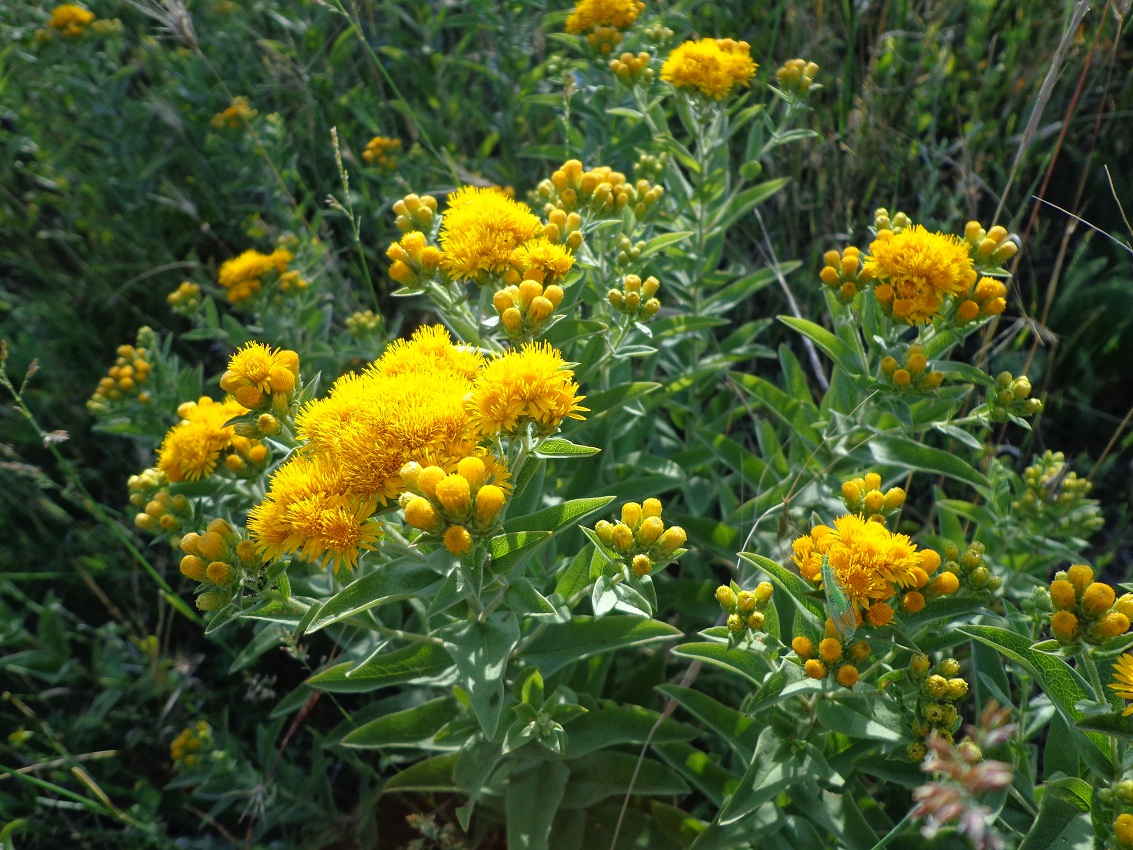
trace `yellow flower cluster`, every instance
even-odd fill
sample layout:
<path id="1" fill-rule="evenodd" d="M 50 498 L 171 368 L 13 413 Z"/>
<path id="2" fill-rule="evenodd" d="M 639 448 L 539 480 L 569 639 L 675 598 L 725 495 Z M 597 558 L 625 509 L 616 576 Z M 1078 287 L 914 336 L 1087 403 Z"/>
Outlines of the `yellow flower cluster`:
<path id="1" fill-rule="evenodd" d="M 107 375 L 99 380 L 98 386 L 86 404 L 88 410 L 97 414 L 110 412 L 114 403 L 134 398 L 142 404 L 150 404 L 151 394 L 141 388 L 147 384 L 152 367 L 151 362 L 147 359 L 148 351 L 144 346 L 135 347 L 127 344 L 118 347 L 115 364 L 109 368 Z"/>
<path id="2" fill-rule="evenodd" d="M 299 380 L 299 355 L 292 350 L 274 350 L 260 342 L 250 342 L 233 354 L 229 361 L 227 369 L 220 379 L 220 386 L 245 408 L 252 411 L 265 412 L 269 409 L 280 417 L 287 414 Z"/>
<path id="3" fill-rule="evenodd" d="M 758 584 L 754 591 L 740 590 L 738 585 L 722 585 L 717 588 L 715 597 L 728 617 L 726 623 L 727 627 L 734 639 L 747 634 L 762 631 L 765 621 L 764 611 L 773 596 L 773 587 L 767 580 Z"/>
<path id="4" fill-rule="evenodd" d="M 624 315 L 628 316 L 634 321 L 646 321 L 656 315 L 662 304 L 655 296 L 660 286 L 659 280 L 651 276 L 644 281 L 637 275 L 631 274 L 625 276 L 622 289 L 612 288 L 607 293 L 607 300 L 613 308 Z"/>
<path id="5" fill-rule="evenodd" d="M 1041 399 L 1031 397 L 1033 386 L 1026 376 L 1013 376 L 1009 371 L 1003 371 L 996 378 L 997 387 L 989 391 L 987 400 L 988 416 L 993 422 L 1003 422 L 1010 416 L 1033 416 L 1043 411 L 1043 405 Z"/>
<path id="6" fill-rule="evenodd" d="M 783 90 L 799 96 L 806 94 L 809 90 L 820 68 L 816 63 L 797 58 L 788 61 L 777 69 L 776 76 L 780 86 Z"/>
<path id="7" fill-rule="evenodd" d="M 436 198 L 430 195 L 421 196 L 411 193 L 394 203 L 393 210 L 397 217 L 395 223 L 399 230 L 405 233 L 416 230 L 428 233 L 431 229 L 437 213 L 437 203 Z"/>
<path id="8" fill-rule="evenodd" d="M 515 267 L 518 250 L 527 243 L 543 237 L 543 224 L 525 204 L 515 201 L 499 190 L 465 186 L 449 196 L 447 209 L 443 217 L 439 240 L 442 253 L 440 267 L 453 280 L 471 280 L 482 286 L 492 282 Z"/>
<path id="9" fill-rule="evenodd" d="M 578 0 L 566 24 L 567 32 L 576 34 L 588 32 L 596 27 L 611 27 L 621 31 L 630 26 L 645 9 L 645 4 L 639 0 Z"/>
<path id="10" fill-rule="evenodd" d="M 679 526 L 666 527 L 661 517 L 662 505 L 658 499 L 650 498 L 641 503 L 629 502 L 622 506 L 621 521 L 615 524 L 601 519 L 593 529 L 608 553 L 614 555 L 630 569 L 635 576 L 642 577 L 650 574 L 654 568 L 678 557 L 687 538 L 686 532 Z"/>
<path id="11" fill-rule="evenodd" d="M 922 346 L 914 344 L 908 347 L 904 364 L 900 364 L 894 356 L 884 356 L 880 365 L 882 375 L 897 389 L 904 392 L 924 393 L 937 389 L 943 382 L 944 374 L 937 370 L 928 370 L 928 362 Z"/>
<path id="12" fill-rule="evenodd" d="M 245 408 L 232 397 L 220 402 L 202 396 L 197 402 L 185 402 L 177 410 L 181 422 L 167 432 L 159 449 L 157 468 L 166 474 L 171 482 L 195 481 L 212 476 L 223 453 L 225 466 L 232 472 L 239 475 L 261 471 L 268 458 L 267 448 L 258 441 L 237 435 L 233 427 L 224 425 L 227 421 L 245 413 Z M 250 463 L 254 469 L 247 470 Z"/>
<path id="13" fill-rule="evenodd" d="M 805 635 L 798 635 L 793 638 L 791 646 L 798 658 L 804 662 L 804 671 L 809 678 L 820 680 L 831 676 L 842 686 L 852 688 L 859 680 L 859 665 L 868 659 L 872 651 L 867 641 L 859 641 L 846 645 L 839 637 L 834 622 L 828 619 L 825 625 L 825 635 L 816 648 L 812 639 Z"/>
<path id="14" fill-rule="evenodd" d="M 256 110 L 252 109 L 247 98 L 242 96 L 235 96 L 228 107 L 214 115 L 211 120 L 211 125 L 215 128 L 239 129 L 243 127 L 254 117 L 258 114 Z"/>
<path id="15" fill-rule="evenodd" d="M 824 255 L 825 266 L 820 273 L 820 279 L 835 292 L 842 303 L 849 304 L 855 296 L 872 282 L 872 274 L 864 268 L 860 255 L 860 249 L 850 245 L 840 254 L 835 250 L 827 251 Z"/>
<path id="16" fill-rule="evenodd" d="M 1050 629 L 1054 638 L 1064 645 L 1074 645 L 1081 641 L 1094 646 L 1130 631 L 1130 619 L 1133 615 L 1133 594 L 1127 593 L 1118 599 L 1113 588 L 1107 584 L 1094 581 L 1094 571 L 1089 566 L 1079 564 L 1057 573 L 1049 588 L 1052 605 L 1054 610 L 1050 618 Z"/>
<path id="17" fill-rule="evenodd" d="M 397 160 L 394 152 L 401 148 L 401 139 L 378 136 L 374 136 L 367 144 L 361 156 L 366 163 L 383 169 L 390 170 L 396 168 Z"/>
<path id="18" fill-rule="evenodd" d="M 212 732 L 210 725 L 203 720 L 182 730 L 173 740 L 170 747 L 170 756 L 177 768 L 194 768 L 199 762 L 199 752 L 208 749 L 211 744 Z"/>
<path id="19" fill-rule="evenodd" d="M 373 548 L 381 529 L 369 519 L 379 505 L 397 497 L 408 487 L 402 473 L 410 462 L 450 472 L 464 459 L 477 455 L 488 468 L 493 462 L 478 447 L 480 442 L 501 432 L 512 433 L 531 421 L 541 434 L 551 434 L 568 415 L 581 419 L 571 371 L 564 369 L 560 353 L 548 347 L 501 354 L 489 362 L 472 348 L 453 344 L 445 328 L 435 326 L 418 329 L 409 340 L 397 340 L 362 373 L 339 377 L 325 398 L 305 404 L 296 417 L 297 434 L 305 445 L 273 475 L 266 499 L 252 510 L 248 526 L 265 560 L 296 552 L 306 559 L 325 558 L 336 566 L 355 566 L 360 550 Z"/>
<path id="20" fill-rule="evenodd" d="M 477 374 L 467 404 L 467 415 L 473 429 L 484 438 L 499 434 L 515 436 L 530 425 L 538 436 L 548 436 L 556 431 L 564 418 L 583 419 L 581 414 L 589 410 L 580 404 L 585 397 L 578 395 L 578 387 L 560 352 L 546 342 L 532 342 L 492 357 Z"/>
<path id="21" fill-rule="evenodd" d="M 951 743 L 954 739 L 954 733 L 960 722 L 960 717 L 954 703 L 962 699 L 968 693 L 969 683 L 960 676 L 960 664 L 955 658 L 946 658 L 934 665 L 924 653 L 917 653 L 911 658 L 908 670 L 910 679 L 917 688 L 917 704 L 911 732 L 917 740 L 908 746 L 907 754 L 915 761 L 922 761 L 927 751 L 922 739 L 933 733 Z"/>
<path id="22" fill-rule="evenodd" d="M 969 221 L 965 228 L 965 240 L 970 247 L 970 252 L 978 269 L 999 267 L 1016 255 L 1019 249 L 1018 237 L 1010 234 L 1005 227 L 997 225 L 988 230 L 984 229 L 978 221 Z"/>
<path id="23" fill-rule="evenodd" d="M 541 331 L 564 298 L 564 290 L 557 285 L 552 284 L 545 287 L 537 280 L 525 279 L 518 286 L 513 284 L 496 292 L 493 297 L 493 303 L 509 340 L 514 344 L 528 341 Z"/>
<path id="24" fill-rule="evenodd" d="M 1002 314 L 1006 308 L 1005 296 L 1007 291 L 1006 285 L 995 278 L 985 276 L 979 279 L 973 288 L 959 304 L 957 308 L 957 317 L 960 322 L 967 322 L 983 317 Z"/>
<path id="25" fill-rule="evenodd" d="M 392 243 L 387 250 L 387 257 L 394 261 L 388 272 L 391 278 L 405 287 L 414 289 L 425 286 L 435 275 L 441 260 L 441 252 L 437 247 L 427 244 L 425 234 L 419 231 L 410 231 L 405 234 L 399 242 Z"/>
<path id="26" fill-rule="evenodd" d="M 447 473 L 439 466 L 423 467 L 415 462 L 407 463 L 400 472 L 407 490 L 399 499 L 408 524 L 442 541 L 451 554 L 462 556 L 472 551 L 476 540 L 488 536 L 497 529 L 500 515 L 511 487 L 507 468 L 484 449 L 478 448 L 474 454 L 457 461 L 455 472 Z"/>
<path id="27" fill-rule="evenodd" d="M 622 53 L 619 57 L 610 60 L 609 67 L 621 83 L 631 87 L 641 84 L 648 85 L 654 79 L 654 73 L 650 65 L 652 57 L 648 52 L 642 51 L 635 55 L 629 52 Z"/>
<path id="28" fill-rule="evenodd" d="M 568 160 L 547 179 L 541 181 L 536 190 L 539 197 L 544 203 L 544 212 L 560 231 L 563 226 L 550 217 L 557 211 L 564 213 L 586 212 L 601 217 L 620 215 L 622 210 L 628 208 L 638 217 L 644 217 L 663 194 L 663 187 L 651 185 L 648 180 L 627 181 L 626 175 L 607 166 L 600 166 L 586 171 L 580 160 Z M 549 234 L 552 241 L 559 241 Z"/>
<path id="29" fill-rule="evenodd" d="M 822 565 L 824 557 L 828 558 L 834 577 L 851 604 L 857 621 L 876 628 L 891 624 L 896 614 L 889 601 L 900 592 L 900 607 L 913 614 L 923 609 L 926 598 L 955 592 L 960 585 L 954 573 L 943 573 L 934 579 L 933 575 L 941 565 L 941 557 L 934 550 L 919 550 L 906 535 L 891 533 L 881 522 L 866 520 L 862 516 L 850 514 L 836 519 L 833 528 L 822 525 L 814 527 L 810 535 L 796 539 L 793 544 L 793 558 L 803 578 L 822 589 L 823 585 Z"/>
<path id="30" fill-rule="evenodd" d="M 941 577 L 952 575 L 960 586 L 972 591 L 997 591 L 1002 585 L 1001 578 L 993 574 L 985 562 L 985 544 L 973 540 L 962 554 L 954 543 L 947 544 L 944 553 L 944 562 L 941 573 Z"/>
<path id="31" fill-rule="evenodd" d="M 738 85 L 748 87 L 757 67 L 750 57 L 750 46 L 747 42 L 730 39 L 703 38 L 695 41 L 686 41 L 673 50 L 662 66 L 661 78 L 679 89 L 697 92 L 707 97 L 719 100 L 724 98 Z"/>
<path id="32" fill-rule="evenodd" d="M 880 488 L 882 482 L 879 474 L 871 472 L 861 477 L 851 479 L 843 483 L 841 490 L 842 501 L 851 513 L 860 515 L 868 520 L 887 517 L 901 508 L 906 501 L 906 493 L 901 487 L 892 487 L 883 493 Z"/>
<path id="33" fill-rule="evenodd" d="M 180 573 L 200 584 L 197 605 L 203 611 L 216 610 L 228 604 L 238 592 L 245 575 L 256 575 L 260 566 L 260 558 L 255 545 L 223 519 L 217 518 L 209 522 L 203 534 L 192 532 L 181 537 L 179 546 L 184 555 L 180 563 Z"/>
<path id="34" fill-rule="evenodd" d="M 896 233 L 882 229 L 871 244 L 864 268 L 869 277 L 878 283 L 873 292 L 879 303 L 898 320 L 910 324 L 925 324 L 939 314 L 946 298 L 965 296 L 976 280 L 976 273 L 965 242 L 956 236 L 929 232 L 918 224 Z"/>
<path id="35" fill-rule="evenodd" d="M 190 316 L 194 314 L 200 305 L 201 290 L 199 285 L 188 281 L 183 281 L 177 289 L 167 295 L 167 302 L 174 311 L 181 315 Z"/>
<path id="36" fill-rule="evenodd" d="M 171 483 L 167 474 L 156 468 L 150 468 L 137 475 L 130 476 L 127 483 L 130 504 L 142 511 L 135 516 L 135 526 L 150 533 L 174 532 L 179 530 L 186 524 L 191 522 L 193 511 L 189 499 L 183 494 L 173 495 L 169 489 Z"/>
<path id="37" fill-rule="evenodd" d="M 371 310 L 357 311 L 346 318 L 344 326 L 354 339 L 360 339 L 376 334 L 381 328 L 383 323 L 382 316 Z"/>
<path id="38" fill-rule="evenodd" d="M 282 291 L 288 292 L 293 288 L 300 291 L 306 288 L 306 282 L 301 279 L 297 272 L 288 272 L 288 265 L 294 257 L 290 251 L 281 248 L 275 250 L 270 254 L 264 254 L 255 250 L 248 250 L 239 255 L 224 262 L 218 271 L 218 282 L 226 291 L 226 298 L 230 303 L 237 304 L 249 300 L 261 290 L 264 279 L 270 275 L 276 275 Z"/>
<path id="39" fill-rule="evenodd" d="M 79 5 L 67 3 L 59 5 L 54 9 L 48 22 L 48 26 L 68 38 L 75 38 L 80 36 L 84 33 L 86 28 L 96 18 L 93 13 Z"/>

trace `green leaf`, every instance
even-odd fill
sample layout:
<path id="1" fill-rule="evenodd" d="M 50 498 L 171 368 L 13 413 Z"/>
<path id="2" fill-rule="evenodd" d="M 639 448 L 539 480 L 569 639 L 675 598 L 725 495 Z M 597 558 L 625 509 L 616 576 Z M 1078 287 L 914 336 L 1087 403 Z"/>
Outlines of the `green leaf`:
<path id="1" fill-rule="evenodd" d="M 692 231 L 675 231 L 677 232 L 664 233 L 654 237 L 646 242 L 645 246 L 642 249 L 638 259 L 643 260 L 653 255 L 658 253 L 667 247 L 674 245 L 686 239 L 695 233 Z"/>
<path id="2" fill-rule="evenodd" d="M 704 642 L 683 644 L 673 648 L 672 653 L 679 656 L 698 659 L 737 674 L 747 679 L 754 685 L 761 685 L 767 668 L 754 653 L 738 648 L 731 648 L 722 643 Z"/>
<path id="3" fill-rule="evenodd" d="M 570 775 L 561 804 L 562 808 L 589 808 L 602 799 L 615 796 L 620 797 L 631 791 L 635 796 L 678 795 L 688 793 L 690 789 L 680 776 L 662 763 L 646 758 L 639 760 L 637 755 L 613 751 L 600 751 L 569 762 Z"/>
<path id="4" fill-rule="evenodd" d="M 568 343 L 576 339 L 600 333 L 609 329 L 606 324 L 596 321 L 572 319 L 563 319 L 548 327 L 540 338 L 550 343 L 553 347 L 561 349 Z"/>
<path id="5" fill-rule="evenodd" d="M 693 689 L 671 684 L 655 685 L 656 690 L 671 699 L 718 734 L 740 755 L 746 757 L 753 749 L 757 741 L 757 734 L 761 728 L 757 723 L 754 717 L 743 714 L 721 703 L 712 697 Z"/>
<path id="6" fill-rule="evenodd" d="M 510 775 L 507 787 L 506 807 L 507 825 L 507 847 L 511 850 L 546 850 L 554 817 L 558 810 L 570 773 L 566 765 L 560 761 L 537 762 L 527 769 Z"/>
<path id="7" fill-rule="evenodd" d="M 895 466 L 916 472 L 934 472 L 969 484 L 982 494 L 990 496 L 990 485 L 987 478 L 965 461 L 951 453 L 924 445 L 906 437 L 895 435 L 885 435 L 870 439 L 867 446 L 876 463 Z"/>
<path id="8" fill-rule="evenodd" d="M 427 596 L 440 585 L 443 577 L 416 559 L 401 559 L 381 566 L 374 571 L 358 579 L 326 601 L 306 630 L 309 635 L 327 626 L 382 604 L 420 596 Z"/>
<path id="9" fill-rule="evenodd" d="M 1038 817 L 1017 850 L 1091 850 L 1094 846 L 1094 831 L 1089 814 L 1068 803 L 1055 794 L 1043 794 L 1039 807 Z"/>
<path id="10" fill-rule="evenodd" d="M 453 778 L 453 772 L 458 756 L 457 752 L 432 757 L 412 765 L 394 776 L 386 783 L 384 791 L 456 792 L 459 790 Z"/>
<path id="11" fill-rule="evenodd" d="M 334 693 L 367 692 L 383 687 L 419 679 L 433 678 L 452 668 L 452 659 L 441 646 L 423 643 L 415 643 L 409 646 L 374 656 L 357 665 L 353 662 L 344 662 L 314 675 L 306 681 L 311 686 Z"/>
<path id="12" fill-rule="evenodd" d="M 490 570 L 495 574 L 509 573 L 534 554 L 540 545 L 551 537 L 551 531 L 527 531 L 499 535 L 492 538 L 488 544 L 492 558 L 489 565 Z"/>
<path id="13" fill-rule="evenodd" d="M 1034 651 L 1031 646 L 1031 641 L 1023 636 L 999 627 L 979 625 L 955 626 L 957 631 L 983 643 L 1022 666 L 1037 679 L 1043 690 L 1067 722 L 1074 725 L 1086 716 L 1077 706 L 1080 701 L 1092 698 L 1085 683 L 1077 673 L 1059 658 Z M 1097 732 L 1085 732 L 1087 736 L 1108 760 L 1109 748 L 1105 737 Z"/>
<path id="14" fill-rule="evenodd" d="M 526 516 L 517 517 L 505 523 L 505 530 L 510 533 L 518 532 L 547 531 L 556 533 L 576 523 L 584 517 L 608 505 L 615 497 L 597 497 L 568 501 Z"/>
<path id="15" fill-rule="evenodd" d="M 740 552 L 739 557 L 751 563 L 766 573 L 771 581 L 788 594 L 798 607 L 813 629 L 820 630 L 827 617 L 827 612 L 823 606 L 811 598 L 810 594 L 814 592 L 814 588 L 802 578 L 786 569 L 776 562 L 763 556 L 754 553 Z"/>
<path id="16" fill-rule="evenodd" d="M 725 827 L 749 815 L 765 803 L 776 798 L 779 793 L 806 774 L 793 749 L 788 747 L 769 726 L 760 735 L 749 766 L 740 781 L 738 788 L 717 816 L 715 823 Z"/>
<path id="17" fill-rule="evenodd" d="M 567 568 L 561 575 L 553 592 L 567 601 L 590 584 L 590 565 L 593 558 L 598 558 L 604 562 L 605 558 L 601 555 L 593 544 L 589 544 L 578 553 Z"/>
<path id="18" fill-rule="evenodd" d="M 831 358 L 839 366 L 850 375 L 861 375 L 865 370 L 859 354 L 837 336 L 820 326 L 804 319 L 787 316 L 778 316 L 779 321 L 806 337 Z"/>
<path id="19" fill-rule="evenodd" d="M 519 641 L 520 633 L 518 618 L 510 612 L 498 612 L 483 622 L 469 621 L 455 624 L 444 630 L 444 647 L 455 663 L 468 693 L 473 711 L 489 740 L 494 737 L 504 703 L 505 679 L 509 656 Z"/>
<path id="20" fill-rule="evenodd" d="M 344 738 L 341 743 L 346 746 L 360 748 L 405 747 L 421 748 L 447 724 L 457 716 L 459 709 L 455 697 L 447 696 L 431 700 L 416 706 L 378 718 L 360 726 Z"/>
<path id="21" fill-rule="evenodd" d="M 1085 716 L 1075 724 L 1079 729 L 1097 732 L 1128 742 L 1133 743 L 1133 716 L 1123 716 L 1120 711 L 1107 714 Z"/>
<path id="22" fill-rule="evenodd" d="M 718 225 L 724 232 L 758 205 L 782 189 L 790 182 L 790 178 L 777 178 L 756 185 L 738 194 L 731 198 Z"/>
<path id="23" fill-rule="evenodd" d="M 685 779 L 704 793 L 719 808 L 727 797 L 733 794 L 739 785 L 740 776 L 721 766 L 719 756 L 715 754 L 711 755 L 686 743 L 674 742 L 655 746 L 655 751 Z"/>
<path id="24" fill-rule="evenodd" d="M 811 445 L 818 445 L 822 437 L 815 428 L 804 404 L 764 379 L 759 377 L 731 371 L 731 377 L 753 397 L 774 414 L 798 436 Z"/>
<path id="25" fill-rule="evenodd" d="M 505 593 L 503 603 L 520 617 L 526 616 L 535 617 L 559 617 L 559 612 L 552 603 L 537 590 L 530 580 L 521 577 L 511 581 Z"/>
<path id="26" fill-rule="evenodd" d="M 636 399 L 653 392 L 660 388 L 661 384 L 653 382 L 631 382 L 586 397 L 585 404 L 593 412 L 587 418 L 585 423 L 580 423 L 574 427 L 579 428 L 593 423 L 600 418 Z"/>
<path id="27" fill-rule="evenodd" d="M 583 616 L 576 616 L 566 623 L 549 625 L 528 646 L 521 656 L 526 663 L 539 666 L 546 678 L 566 664 L 577 660 L 627 647 L 648 644 L 670 639 L 682 635 L 681 631 L 665 623 L 632 615 L 613 615 L 599 619 Z"/>
<path id="28" fill-rule="evenodd" d="M 661 719 L 661 714 L 649 709 L 633 705 L 620 706 L 608 701 L 603 700 L 598 708 L 594 708 L 573 720 L 567 730 L 567 745 L 565 755 L 569 758 L 577 758 L 598 750 L 629 744 L 642 744 L 648 740 L 653 744 L 693 740 L 699 732 L 692 726 L 667 718 Z"/>
<path id="29" fill-rule="evenodd" d="M 546 458 L 570 458 L 590 456 L 599 453 L 601 449 L 587 446 L 577 445 L 567 440 L 560 438 L 553 438 L 543 442 L 535 452 L 537 457 Z"/>
<path id="30" fill-rule="evenodd" d="M 817 704 L 817 717 L 824 727 L 854 739 L 869 739 L 893 743 L 899 743 L 906 739 L 901 730 L 901 718 L 887 709 L 878 701 L 860 705 L 863 701 L 859 700 L 854 702 L 822 699 Z"/>

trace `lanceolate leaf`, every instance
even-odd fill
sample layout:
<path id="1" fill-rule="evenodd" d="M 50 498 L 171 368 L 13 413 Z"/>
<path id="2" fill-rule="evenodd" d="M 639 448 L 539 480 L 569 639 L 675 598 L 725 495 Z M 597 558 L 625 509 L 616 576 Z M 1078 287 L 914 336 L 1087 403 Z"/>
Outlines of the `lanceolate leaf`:
<path id="1" fill-rule="evenodd" d="M 523 652 L 521 656 L 525 662 L 539 666 L 545 678 L 566 664 L 577 660 L 631 646 L 658 642 L 680 636 L 682 632 L 665 623 L 632 615 L 611 615 L 598 619 L 579 615 L 567 623 L 548 625 Z"/>
<path id="2" fill-rule="evenodd" d="M 446 630 L 444 648 L 455 663 L 470 697 L 472 708 L 488 739 L 494 738 L 504 701 L 505 679 L 509 656 L 519 640 L 520 632 L 518 619 L 512 612 L 498 612 L 484 622 L 471 621 L 460 623 Z"/>
<path id="3" fill-rule="evenodd" d="M 443 577 L 417 559 L 404 559 L 386 564 L 353 582 L 337 594 L 326 601 L 307 629 L 308 633 L 316 632 L 327 626 L 379 605 L 417 596 L 427 596 L 443 581 Z"/>
<path id="4" fill-rule="evenodd" d="M 361 748 L 402 747 L 422 747 L 439 731 L 458 714 L 458 703 L 454 697 L 449 696 L 435 699 L 402 711 L 393 713 L 361 725 L 343 739 L 342 743 L 346 746 Z"/>
<path id="5" fill-rule="evenodd" d="M 452 660 L 442 647 L 424 643 L 416 643 L 407 647 L 374 656 L 360 664 L 349 662 L 336 665 L 314 675 L 308 680 L 308 684 L 323 690 L 334 692 L 364 692 L 417 679 L 426 679 L 438 676 L 453 666 Z"/>

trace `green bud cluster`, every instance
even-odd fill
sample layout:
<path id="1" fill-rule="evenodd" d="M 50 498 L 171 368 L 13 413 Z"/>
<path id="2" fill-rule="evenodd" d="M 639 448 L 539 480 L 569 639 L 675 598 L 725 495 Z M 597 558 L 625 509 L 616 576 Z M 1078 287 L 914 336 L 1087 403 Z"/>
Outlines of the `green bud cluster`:
<path id="1" fill-rule="evenodd" d="M 961 586 L 972 591 L 998 591 L 1002 585 L 1002 579 L 994 574 L 985 561 L 985 548 L 983 543 L 974 540 L 962 554 L 954 543 L 950 543 L 945 547 L 942 571 L 955 574 Z"/>
<path id="2" fill-rule="evenodd" d="M 1010 372 L 1005 371 L 996 376 L 997 388 L 989 392 L 987 400 L 988 418 L 993 422 L 1004 422 L 1010 416 L 1033 416 L 1043 411 L 1043 404 L 1041 400 L 1031 397 L 1032 385 L 1026 376 L 1013 377 Z"/>
<path id="3" fill-rule="evenodd" d="M 1051 539 L 1086 538 L 1105 524 L 1098 502 L 1087 497 L 1093 486 L 1088 479 L 1079 478 L 1074 472 L 1069 470 L 1063 453 L 1047 450 L 1044 454 L 1035 458 L 1033 464 L 1023 471 L 1021 492 L 1012 504 L 1013 514 L 1026 524 L 1028 529 Z"/>
<path id="4" fill-rule="evenodd" d="M 763 631 L 765 621 L 765 610 L 769 604 L 773 594 L 773 587 L 767 580 L 758 584 L 753 591 L 743 590 L 734 582 L 717 587 L 715 595 L 724 612 L 728 614 L 726 623 L 730 637 L 734 642 L 752 633 Z"/>
<path id="5" fill-rule="evenodd" d="M 945 658 L 935 664 L 923 653 L 915 653 L 909 663 L 908 670 L 909 680 L 915 688 L 916 702 L 911 730 L 915 740 L 906 750 L 910 758 L 916 761 L 922 760 L 927 752 L 923 739 L 934 731 L 950 743 L 954 741 L 954 734 L 961 721 L 955 703 L 963 698 L 969 691 L 969 682 L 960 676 L 961 666 L 955 658 Z"/>

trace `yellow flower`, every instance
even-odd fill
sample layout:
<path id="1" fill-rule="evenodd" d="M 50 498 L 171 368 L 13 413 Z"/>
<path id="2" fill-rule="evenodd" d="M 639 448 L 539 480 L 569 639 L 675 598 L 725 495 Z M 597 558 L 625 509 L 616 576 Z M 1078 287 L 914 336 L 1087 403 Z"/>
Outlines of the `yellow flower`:
<path id="1" fill-rule="evenodd" d="M 371 368 L 386 376 L 437 371 L 452 372 L 468 380 L 472 381 L 484 362 L 483 356 L 469 346 L 454 345 L 447 330 L 439 325 L 419 327 L 408 341 L 400 339 L 393 341 Z"/>
<path id="2" fill-rule="evenodd" d="M 221 266 L 218 273 L 218 282 L 226 291 L 227 300 L 232 303 L 238 303 L 253 297 L 261 288 L 261 277 L 269 272 L 284 273 L 293 257 L 291 253 L 284 249 L 278 249 L 267 255 L 255 250 L 249 250 L 234 258 L 225 261 Z"/>
<path id="3" fill-rule="evenodd" d="M 294 388 L 299 368 L 298 354 L 290 350 L 274 350 L 262 343 L 249 342 L 230 357 L 227 370 L 220 380 L 220 387 L 243 401 L 237 393 L 243 388 L 253 388 L 258 394 L 290 393 Z M 257 404 L 244 405 L 253 410 Z"/>
<path id="4" fill-rule="evenodd" d="M 401 147 L 401 139 L 378 136 L 374 136 L 367 144 L 365 149 L 362 153 L 362 159 L 368 164 L 387 169 L 392 169 L 396 167 L 397 160 L 393 153 Z"/>
<path id="5" fill-rule="evenodd" d="M 73 38 L 82 34 L 86 26 L 95 20 L 95 15 L 88 10 L 75 4 L 62 4 L 54 9 L 48 22 L 48 26 L 58 31 L 66 37 Z"/>
<path id="6" fill-rule="evenodd" d="M 574 264 L 574 260 L 571 251 L 566 247 L 552 243 L 544 237 L 526 243 L 517 248 L 510 259 L 512 266 L 522 274 L 534 279 L 530 272 L 538 272 L 542 277 L 541 283 L 550 283 L 562 280 Z"/>
<path id="7" fill-rule="evenodd" d="M 578 0 L 566 24 L 566 30 L 570 33 L 583 33 L 597 26 L 609 26 L 623 30 L 633 23 L 645 8 L 645 4 L 639 0 Z"/>
<path id="8" fill-rule="evenodd" d="M 236 436 L 232 427 L 224 427 L 225 422 L 244 413 L 245 409 L 232 398 L 219 403 L 206 396 L 183 405 L 178 410 L 183 420 L 167 432 L 159 449 L 157 468 L 166 473 L 173 483 L 185 480 L 195 481 L 212 475 L 222 452 L 235 449 L 246 455 L 249 448 L 249 440 Z"/>
<path id="9" fill-rule="evenodd" d="M 586 397 L 577 395 L 578 385 L 573 382 L 573 371 L 567 368 L 561 354 L 547 342 L 525 344 L 519 351 L 512 350 L 497 356 L 484 367 L 477 376 L 467 404 L 468 412 L 480 434 L 488 436 L 500 433 L 514 435 L 528 422 L 533 423 L 542 437 L 555 433 L 564 418 L 584 419 L 581 413 L 589 411 L 579 403 Z"/>
<path id="10" fill-rule="evenodd" d="M 1108 686 L 1121 698 L 1128 701 L 1133 700 L 1133 655 L 1124 652 L 1113 665 L 1113 677 L 1115 681 Z M 1133 704 L 1129 704 L 1123 712 L 1123 716 L 1133 715 Z"/>
<path id="11" fill-rule="evenodd" d="M 526 205 L 513 200 L 499 190 L 466 186 L 449 196 L 448 208 L 443 217 L 439 240 L 442 252 L 441 267 L 454 280 L 472 280 L 479 284 L 489 283 L 492 276 L 501 275 L 512 268 L 512 253 L 524 243 L 543 236 L 543 224 Z"/>
<path id="12" fill-rule="evenodd" d="M 879 282 L 877 298 L 890 305 L 894 317 L 909 324 L 924 324 L 938 314 L 946 296 L 963 296 L 977 279 L 966 243 L 957 236 L 929 232 L 919 225 L 914 225 L 897 233 L 882 229 L 870 246 L 870 253 L 863 270 Z"/>
<path id="13" fill-rule="evenodd" d="M 304 560 L 332 565 L 336 574 L 343 565 L 352 569 L 357 566 L 359 554 L 365 550 L 373 550 L 381 534 L 380 524 L 369 519 L 376 508 L 375 498 L 351 498 L 344 493 L 343 477 L 328 463 L 299 454 L 290 459 L 273 476 L 268 494 L 249 514 L 248 527 L 259 551 L 266 562 L 290 553 L 298 553 Z"/>
<path id="14" fill-rule="evenodd" d="M 673 50 L 661 68 L 662 79 L 681 89 L 697 90 L 707 97 L 721 99 L 728 95 L 736 85 L 748 86 L 757 66 L 750 57 L 750 46 L 747 42 L 728 39 L 705 38 L 695 41 L 686 41 Z"/>
<path id="15" fill-rule="evenodd" d="M 797 538 L 793 545 L 793 559 L 804 578 L 822 588 L 822 559 L 827 555 L 832 570 L 842 590 L 851 601 L 857 613 L 875 608 L 871 623 L 877 626 L 886 624 L 893 611 L 887 606 L 874 608 L 874 604 L 890 599 L 898 588 L 918 588 L 924 585 L 928 572 L 925 566 L 933 566 L 935 559 L 920 552 L 906 535 L 891 533 L 882 523 L 866 521 L 860 515 L 846 515 L 835 520 L 835 527 L 816 526 L 809 536 Z"/>

